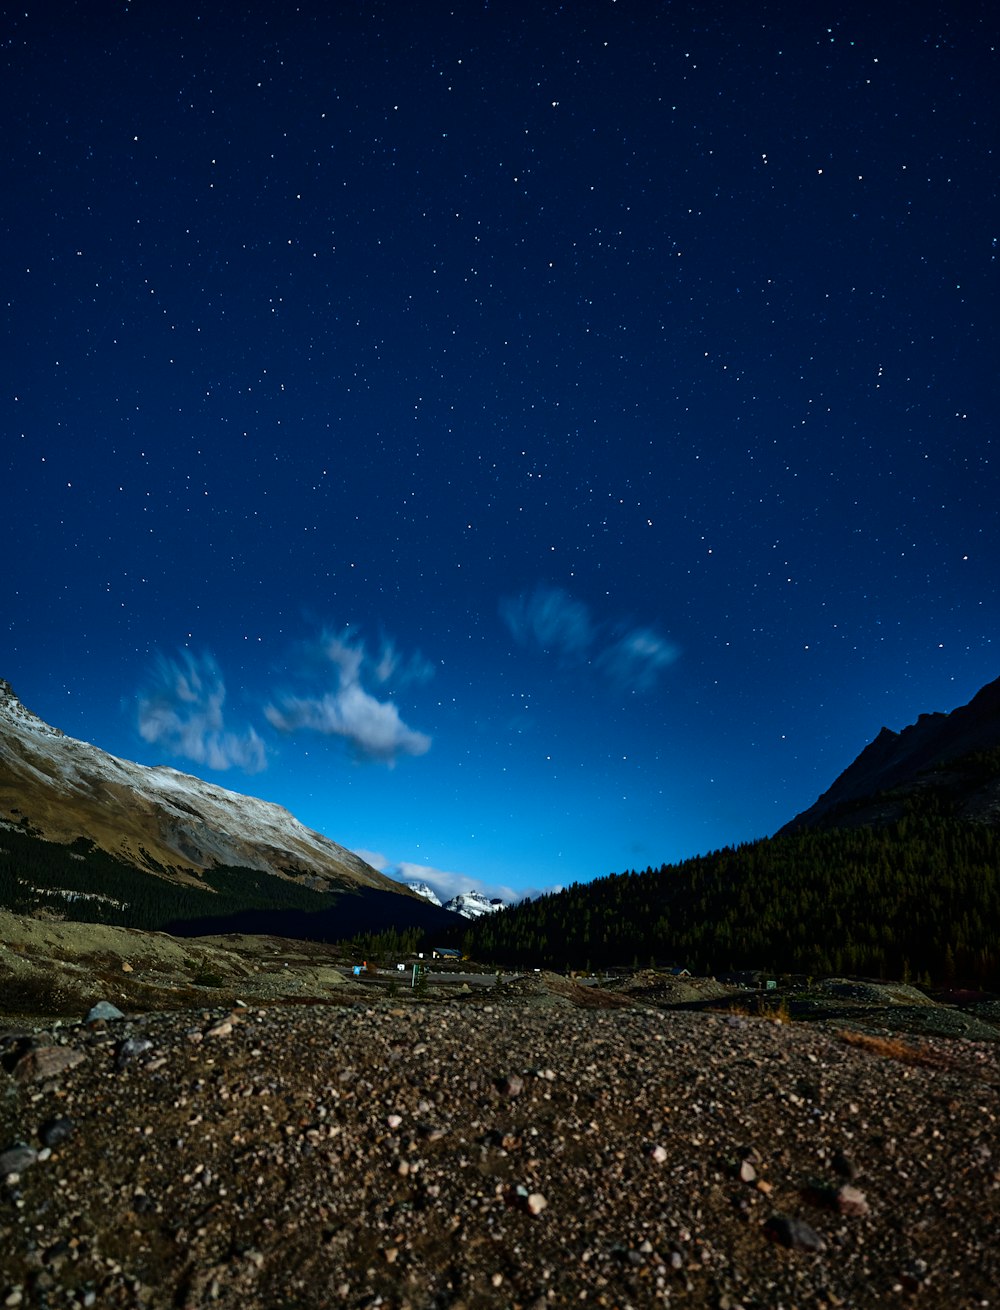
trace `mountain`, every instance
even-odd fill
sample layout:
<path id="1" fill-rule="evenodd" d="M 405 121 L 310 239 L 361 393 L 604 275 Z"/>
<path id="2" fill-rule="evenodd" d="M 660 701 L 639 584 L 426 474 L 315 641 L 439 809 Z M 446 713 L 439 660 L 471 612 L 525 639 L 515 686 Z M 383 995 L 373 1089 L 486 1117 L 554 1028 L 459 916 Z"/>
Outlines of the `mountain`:
<path id="1" fill-rule="evenodd" d="M 442 903 L 436 893 L 425 882 L 411 883 L 404 884 L 419 896 L 427 900 L 432 904 L 440 907 Z"/>
<path id="2" fill-rule="evenodd" d="M 984 686 L 969 703 L 948 713 L 926 713 L 899 733 L 885 727 L 815 803 L 780 829 L 780 835 L 821 827 L 880 825 L 897 820 L 913 803 L 932 804 L 954 817 L 1000 826 L 1000 678 Z"/>
<path id="3" fill-rule="evenodd" d="M 644 871 L 616 872 L 477 920 L 463 938 L 472 956 L 511 967 L 586 968 L 674 964 L 704 975 L 737 971 L 744 977 L 776 979 L 781 973 L 899 978 L 1000 990 L 1000 684 L 997 680 L 950 714 L 926 714 L 899 734 L 885 728 L 817 802 L 775 835 Z"/>
<path id="4" fill-rule="evenodd" d="M 148 767 L 114 757 L 43 722 L 19 701 L 9 683 L 0 679 L 0 825 L 20 841 L 19 860 L 25 838 L 69 849 L 72 859 L 83 860 L 89 851 L 113 857 L 99 862 L 101 868 L 137 870 L 153 882 L 210 893 L 226 889 L 228 912 L 239 903 L 240 879 L 255 892 L 253 903 L 263 910 L 280 883 L 299 893 L 284 903 L 299 910 L 328 908 L 321 895 L 328 892 L 360 893 L 383 908 L 388 905 L 422 920 L 424 907 L 416 893 L 372 868 L 354 853 L 305 826 L 279 805 L 233 792 L 168 767 Z M 102 899 L 76 879 L 76 891 L 63 890 L 65 900 Z"/>
<path id="5" fill-rule="evenodd" d="M 437 894 L 425 882 L 411 883 L 404 884 L 418 895 L 425 898 L 434 905 L 439 906 L 450 912 L 471 920 L 477 919 L 486 914 L 491 914 L 505 907 L 505 903 L 499 898 L 490 899 L 475 890 L 457 894 L 443 905 Z"/>
<path id="6" fill-rule="evenodd" d="M 504 908 L 504 902 L 498 898 L 490 899 L 473 890 L 465 893 L 459 893 L 446 903 L 444 908 L 467 919 L 477 919 L 485 915 L 491 914 Z"/>

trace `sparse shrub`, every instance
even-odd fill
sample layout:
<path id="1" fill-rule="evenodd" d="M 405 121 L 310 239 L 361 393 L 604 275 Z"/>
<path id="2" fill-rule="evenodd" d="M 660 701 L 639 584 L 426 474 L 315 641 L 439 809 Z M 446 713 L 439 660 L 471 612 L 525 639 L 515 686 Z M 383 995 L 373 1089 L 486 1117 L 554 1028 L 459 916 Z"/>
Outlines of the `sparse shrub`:
<path id="1" fill-rule="evenodd" d="M 851 1030 L 840 1030 L 837 1035 L 845 1043 L 877 1055 L 911 1065 L 942 1069 L 951 1067 L 952 1061 L 945 1055 L 925 1046 L 912 1046 L 900 1037 L 872 1035 Z"/>

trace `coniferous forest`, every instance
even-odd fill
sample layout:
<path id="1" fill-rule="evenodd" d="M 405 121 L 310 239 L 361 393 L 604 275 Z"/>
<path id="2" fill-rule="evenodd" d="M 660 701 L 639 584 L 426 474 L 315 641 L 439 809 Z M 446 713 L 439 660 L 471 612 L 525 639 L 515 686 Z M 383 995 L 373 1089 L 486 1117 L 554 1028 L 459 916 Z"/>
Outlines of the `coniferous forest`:
<path id="1" fill-rule="evenodd" d="M 477 958 L 515 966 L 591 969 L 619 966 L 673 965 L 701 975 L 753 969 L 814 975 L 845 974 L 1000 987 L 1000 830 L 913 811 L 888 827 L 814 831 L 762 840 L 657 868 L 612 874 L 478 920 L 465 936 L 465 948 Z"/>

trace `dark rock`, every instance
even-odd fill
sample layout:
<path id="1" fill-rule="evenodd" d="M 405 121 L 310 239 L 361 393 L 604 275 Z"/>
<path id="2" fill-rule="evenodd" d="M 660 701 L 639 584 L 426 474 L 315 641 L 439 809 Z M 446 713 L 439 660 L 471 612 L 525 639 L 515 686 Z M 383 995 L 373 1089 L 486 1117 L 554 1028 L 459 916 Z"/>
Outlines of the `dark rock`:
<path id="1" fill-rule="evenodd" d="M 858 1171 L 854 1162 L 841 1151 L 837 1151 L 832 1158 L 831 1163 L 832 1168 L 840 1177 L 845 1178 L 849 1182 L 854 1182 L 858 1176 Z"/>
<path id="2" fill-rule="evenodd" d="M 804 1221 L 791 1216 L 775 1215 L 764 1224 L 765 1235 L 791 1249 L 821 1252 L 826 1250 L 826 1240 Z"/>
<path id="3" fill-rule="evenodd" d="M 76 1125 L 73 1120 L 67 1117 L 58 1117 L 46 1121 L 39 1129 L 39 1138 L 46 1147 L 54 1147 L 69 1138 L 75 1130 Z"/>

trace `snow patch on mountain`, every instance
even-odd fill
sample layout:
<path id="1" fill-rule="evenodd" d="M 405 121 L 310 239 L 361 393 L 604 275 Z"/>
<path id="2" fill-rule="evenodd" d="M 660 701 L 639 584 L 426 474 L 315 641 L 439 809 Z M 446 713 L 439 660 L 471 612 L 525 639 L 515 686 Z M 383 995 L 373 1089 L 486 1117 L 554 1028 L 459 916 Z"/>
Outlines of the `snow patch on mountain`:
<path id="1" fill-rule="evenodd" d="M 408 881 L 405 885 L 418 895 L 426 899 L 436 906 L 440 907 L 442 903 L 439 897 L 427 883 L 423 882 L 416 883 Z"/>
<path id="2" fill-rule="evenodd" d="M 498 898 L 491 899 L 476 891 L 472 890 L 467 892 L 457 894 L 444 905 L 445 909 L 469 919 L 477 919 L 486 914 L 494 913 L 504 908 L 504 902 Z"/>

